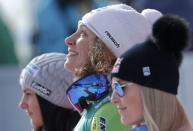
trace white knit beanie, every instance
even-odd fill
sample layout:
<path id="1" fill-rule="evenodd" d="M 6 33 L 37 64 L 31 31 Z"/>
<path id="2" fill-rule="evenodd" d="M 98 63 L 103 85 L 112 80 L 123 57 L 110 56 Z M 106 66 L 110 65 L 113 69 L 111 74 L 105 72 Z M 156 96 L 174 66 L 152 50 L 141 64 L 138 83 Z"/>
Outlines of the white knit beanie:
<path id="1" fill-rule="evenodd" d="M 144 9 L 141 13 L 150 23 L 152 26 L 156 20 L 158 20 L 162 15 L 163 17 L 162 13 L 157 10 L 153 9 Z"/>
<path id="2" fill-rule="evenodd" d="M 23 89 L 27 88 L 33 90 L 38 95 L 42 97 L 51 103 L 58 106 L 65 108 L 73 108 L 68 99 L 66 95 L 66 89 L 72 84 L 73 76 L 70 72 L 64 69 L 64 63 L 66 59 L 66 55 L 61 53 L 47 53 L 42 55 L 38 56 L 31 60 L 29 64 L 22 70 L 20 77 L 20 84 Z"/>
<path id="3" fill-rule="evenodd" d="M 115 5 L 112 5 L 100 8 L 93 10 L 85 15 L 84 15 L 82 19 L 82 23 L 84 24 L 102 40 L 106 45 L 114 54 L 117 58 L 118 57 L 131 47 L 136 44 L 144 42 L 151 33 L 152 23 L 153 21 L 158 20 L 154 18 L 156 17 L 151 18 L 151 15 L 153 14 L 159 18 L 161 13 L 159 11 L 150 9 L 148 13 L 150 15 L 146 15 L 146 13 L 141 13 L 137 12 L 136 10 L 129 6 L 124 4 L 119 4 Z M 149 13 L 150 12 L 156 12 L 154 13 Z"/>

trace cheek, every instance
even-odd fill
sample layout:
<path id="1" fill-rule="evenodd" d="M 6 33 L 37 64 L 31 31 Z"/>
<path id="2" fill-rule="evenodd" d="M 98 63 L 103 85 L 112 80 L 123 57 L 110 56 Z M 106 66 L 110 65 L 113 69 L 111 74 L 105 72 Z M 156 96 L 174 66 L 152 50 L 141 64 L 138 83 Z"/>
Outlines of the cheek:
<path id="1" fill-rule="evenodd" d="M 36 127 L 41 127 L 43 124 L 42 116 L 40 108 L 39 103 L 38 103 L 34 101 L 32 108 L 33 109 L 32 120 L 33 118 L 32 122 L 33 120 L 33 125 Z"/>
<path id="2" fill-rule="evenodd" d="M 38 122 L 39 123 L 41 121 L 42 117 L 41 112 L 39 108 L 36 108 L 36 111 L 34 113 L 36 114 L 34 114 L 36 119 Z"/>
<path id="3" fill-rule="evenodd" d="M 79 58 L 81 61 L 79 62 L 86 63 L 84 64 L 88 63 L 89 57 L 90 46 L 92 46 L 88 43 L 83 45 L 79 48 Z"/>
<path id="4" fill-rule="evenodd" d="M 135 95 L 128 96 L 127 99 L 122 102 L 126 107 L 127 108 L 122 116 L 122 122 L 125 124 L 135 124 L 140 123 L 143 119 L 143 104 L 141 98 L 138 94 L 133 94 Z"/>
<path id="5" fill-rule="evenodd" d="M 81 63 L 81 65 L 84 65 L 89 63 L 89 55 L 88 51 L 86 51 L 82 52 L 82 54 L 80 55 L 80 59 L 79 59 Z"/>
<path id="6" fill-rule="evenodd" d="M 31 108 L 35 111 L 33 112 L 39 113 L 39 108 L 40 110 L 39 104 L 35 102 L 34 101 L 32 105 L 31 106 Z"/>
<path id="7" fill-rule="evenodd" d="M 141 107 L 132 107 L 134 108 L 130 107 L 131 108 L 128 107 L 126 111 L 121 114 L 121 120 L 124 125 L 128 125 L 137 124 L 141 123 L 143 120 L 143 111 L 139 108 Z"/>
<path id="8" fill-rule="evenodd" d="M 32 111 L 37 114 L 38 113 L 39 114 L 40 107 L 39 104 L 37 97 L 35 95 L 33 96 L 29 99 L 29 103 L 31 110 Z"/>

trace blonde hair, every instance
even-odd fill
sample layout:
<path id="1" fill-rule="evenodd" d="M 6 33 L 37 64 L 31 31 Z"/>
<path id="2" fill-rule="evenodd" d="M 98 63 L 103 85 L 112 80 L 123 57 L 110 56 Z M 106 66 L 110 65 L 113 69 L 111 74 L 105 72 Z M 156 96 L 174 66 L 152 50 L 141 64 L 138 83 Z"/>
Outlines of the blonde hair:
<path id="1" fill-rule="evenodd" d="M 98 37 L 93 45 L 94 46 L 90 46 L 89 54 L 89 58 L 90 58 L 87 64 L 82 67 L 78 69 L 76 69 L 76 76 L 81 77 L 91 73 L 98 73 L 107 74 L 111 71 L 116 60 L 116 58 L 115 56 Z"/>
<path id="2" fill-rule="evenodd" d="M 142 95 L 144 107 L 144 119 L 148 129 L 148 131 L 184 131 L 185 127 L 186 126 L 190 123 L 189 122 L 184 110 L 176 96 L 159 90 L 145 87 L 142 87 Z"/>

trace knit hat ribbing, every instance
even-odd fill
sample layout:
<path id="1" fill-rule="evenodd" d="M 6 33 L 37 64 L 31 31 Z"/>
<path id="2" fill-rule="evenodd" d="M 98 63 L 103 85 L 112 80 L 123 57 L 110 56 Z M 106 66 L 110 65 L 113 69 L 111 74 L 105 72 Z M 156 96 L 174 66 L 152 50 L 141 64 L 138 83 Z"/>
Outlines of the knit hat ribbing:
<path id="1" fill-rule="evenodd" d="M 72 82 L 73 76 L 70 72 L 64 69 L 64 63 L 66 59 L 66 55 L 61 53 L 47 53 L 42 55 L 38 56 L 31 60 L 29 64 L 22 70 L 20 77 L 20 84 L 23 89 L 27 88 L 32 90 L 40 96 L 47 100 L 53 104 L 64 108 L 73 108 L 66 96 L 66 90 Z"/>
<path id="2" fill-rule="evenodd" d="M 153 9 L 144 9 L 141 13 L 149 22 L 152 26 L 153 25 L 155 21 L 161 17 L 162 15 L 162 13 L 157 10 Z"/>

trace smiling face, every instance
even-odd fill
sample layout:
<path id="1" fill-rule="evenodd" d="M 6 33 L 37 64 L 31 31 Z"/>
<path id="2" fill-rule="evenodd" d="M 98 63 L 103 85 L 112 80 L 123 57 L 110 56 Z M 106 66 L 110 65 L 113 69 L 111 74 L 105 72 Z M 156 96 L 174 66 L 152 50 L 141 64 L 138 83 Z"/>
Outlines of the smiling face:
<path id="1" fill-rule="evenodd" d="M 65 39 L 65 43 L 67 44 L 68 48 L 68 52 L 67 59 L 64 65 L 66 68 L 73 72 L 75 72 L 76 67 L 77 69 L 84 66 L 84 65 L 88 64 L 90 60 L 89 59 L 89 54 L 90 46 L 94 46 L 93 45 L 96 40 L 96 35 L 92 32 L 85 26 L 81 23 L 79 23 L 77 31 L 70 36 Z"/>
<path id="2" fill-rule="evenodd" d="M 41 113 L 39 103 L 37 99 L 37 96 L 36 95 L 32 90 L 28 89 L 24 89 L 22 95 L 22 97 L 19 104 L 20 108 L 24 109 L 27 113 L 29 115 L 30 121 L 34 129 L 37 129 L 43 126 L 43 122 Z"/>
<path id="3" fill-rule="evenodd" d="M 111 98 L 111 102 L 116 106 L 121 117 L 121 122 L 125 125 L 139 124 L 139 123 L 143 122 L 143 104 L 141 94 L 141 90 L 139 86 L 139 85 L 133 83 L 129 83 L 125 81 L 115 78 L 113 78 L 112 81 L 113 84 L 116 81 L 120 83 L 121 85 L 125 85 L 126 84 L 125 88 L 124 86 L 123 89 L 124 94 L 121 98 L 113 89 L 113 93 Z"/>

